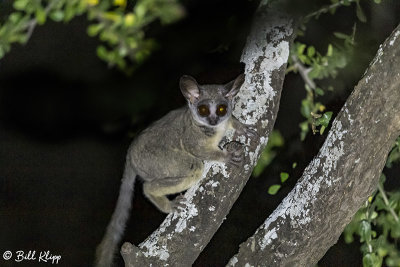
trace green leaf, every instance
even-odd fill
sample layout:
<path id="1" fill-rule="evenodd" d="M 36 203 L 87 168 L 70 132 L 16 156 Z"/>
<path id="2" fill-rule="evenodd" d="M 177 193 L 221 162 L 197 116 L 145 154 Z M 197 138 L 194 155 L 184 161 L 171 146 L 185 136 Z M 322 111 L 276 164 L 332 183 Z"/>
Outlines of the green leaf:
<path id="1" fill-rule="evenodd" d="M 139 2 L 138 5 L 137 3 L 134 10 L 136 15 L 138 19 L 138 20 L 142 20 L 146 13 L 146 8 L 144 4 L 141 3 L 143 2 Z"/>
<path id="2" fill-rule="evenodd" d="M 302 63 L 306 64 L 310 64 L 310 60 L 309 59 L 306 55 L 300 54 L 299 56 L 298 54 L 298 58 Z"/>
<path id="3" fill-rule="evenodd" d="M 52 12 L 51 12 L 49 16 L 53 21 L 59 22 L 63 20 L 64 18 L 64 12 L 61 10 L 56 10 Z"/>
<path id="4" fill-rule="evenodd" d="M 362 239 L 363 240 L 367 242 L 370 242 L 371 240 L 371 226 L 370 222 L 364 220 L 360 222 L 358 233 Z"/>
<path id="5" fill-rule="evenodd" d="M 148 51 L 144 50 L 139 50 L 141 51 L 136 52 L 135 57 L 134 57 L 137 63 L 139 63 L 139 64 L 144 62 L 148 55 L 149 54 Z"/>
<path id="6" fill-rule="evenodd" d="M 346 40 L 351 38 L 352 37 L 343 33 L 337 32 L 332 33 L 335 34 L 333 35 L 339 39 L 341 39 Z"/>
<path id="7" fill-rule="evenodd" d="M 297 162 L 293 162 L 292 167 L 294 170 L 297 166 Z"/>
<path id="8" fill-rule="evenodd" d="M 306 118 L 310 118 L 311 116 L 311 105 L 312 105 L 311 101 L 307 99 L 303 99 L 301 103 L 301 110 L 300 110 L 302 115 Z"/>
<path id="9" fill-rule="evenodd" d="M 331 57 L 333 53 L 333 48 L 332 44 L 330 44 L 328 45 L 327 54 L 325 54 L 329 57 Z"/>
<path id="10" fill-rule="evenodd" d="M 105 41 L 107 41 L 109 44 L 114 45 L 118 44 L 118 43 L 120 40 L 118 36 L 115 31 L 114 31 L 110 29 L 105 29 L 107 30 L 101 31 L 100 36 L 100 40 Z"/>
<path id="11" fill-rule="evenodd" d="M 270 195 L 274 195 L 278 192 L 281 187 L 281 185 L 271 185 L 268 190 L 268 192 Z"/>
<path id="12" fill-rule="evenodd" d="M 383 201 L 381 196 L 379 195 L 377 196 L 380 196 L 376 198 L 374 202 L 378 211 L 383 210 L 387 209 L 386 208 L 386 205 L 384 201 Z"/>
<path id="13" fill-rule="evenodd" d="M 343 234 L 344 234 L 344 239 L 346 244 L 349 244 L 353 242 L 354 241 L 354 237 L 353 237 L 352 233 L 348 233 L 346 230 Z"/>
<path id="14" fill-rule="evenodd" d="M 382 259 L 380 259 L 380 257 L 374 253 L 368 253 L 363 256 L 363 266 L 366 267 L 381 267 Z"/>
<path id="15" fill-rule="evenodd" d="M 308 74 L 308 75 L 310 79 L 322 78 L 324 77 L 320 74 L 323 73 L 323 67 L 317 64 L 314 64 L 312 67 L 311 71 Z"/>
<path id="16" fill-rule="evenodd" d="M 306 45 L 304 44 L 300 44 L 297 48 L 297 54 L 298 56 L 303 55 L 304 51 L 305 51 Z"/>
<path id="17" fill-rule="evenodd" d="M 127 40 L 126 39 L 128 45 L 130 49 L 136 49 L 138 46 L 138 41 L 134 38 L 132 37 L 128 37 Z"/>
<path id="18" fill-rule="evenodd" d="M 320 135 L 322 135 L 324 132 L 326 128 L 325 126 L 321 126 L 319 133 L 320 131 Z"/>
<path id="19" fill-rule="evenodd" d="M 9 21 L 13 23 L 13 24 L 17 24 L 21 19 L 22 18 L 22 14 L 19 12 L 15 12 L 11 14 L 10 13 L 9 20 Z"/>
<path id="20" fill-rule="evenodd" d="M 373 1 L 377 4 L 380 4 L 381 2 L 381 0 L 375 0 Z"/>
<path id="21" fill-rule="evenodd" d="M 363 10 L 358 1 L 357 0 L 356 13 L 357 17 L 360 21 L 364 23 L 367 22 L 367 19 L 365 14 Z"/>
<path id="22" fill-rule="evenodd" d="M 396 239 L 400 238 L 400 224 L 398 223 L 394 223 L 396 224 L 393 224 L 390 235 L 392 238 Z M 392 216 L 391 213 L 390 216 Z"/>
<path id="23" fill-rule="evenodd" d="M 300 122 L 299 126 L 301 130 L 300 137 L 301 141 L 305 141 L 304 140 L 309 130 L 308 124 L 309 125 L 308 121 L 305 121 L 301 123 Z"/>
<path id="24" fill-rule="evenodd" d="M 316 51 L 314 47 L 313 46 L 309 46 L 307 50 L 307 53 L 308 57 L 313 57 L 314 56 Z"/>
<path id="25" fill-rule="evenodd" d="M 15 0 L 13 4 L 14 9 L 19 10 L 24 10 L 29 1 L 30 0 Z"/>
<path id="26" fill-rule="evenodd" d="M 394 258 L 389 256 L 386 260 L 387 267 L 388 266 L 400 266 L 400 258 Z"/>
<path id="27" fill-rule="evenodd" d="M 118 52 L 121 57 L 125 57 L 128 53 L 129 52 L 128 50 L 125 46 L 121 46 L 120 48 L 119 46 Z"/>
<path id="28" fill-rule="evenodd" d="M 325 112 L 321 117 L 317 119 L 317 122 L 321 125 L 325 127 L 327 127 L 328 126 L 332 116 L 333 112 Z"/>
<path id="29" fill-rule="evenodd" d="M 371 221 L 372 220 L 378 217 L 378 213 L 375 211 L 373 211 L 370 217 Z"/>
<path id="30" fill-rule="evenodd" d="M 320 88 L 316 87 L 318 88 L 315 88 L 315 91 L 317 95 L 323 96 L 324 95 L 324 91 Z"/>
<path id="31" fill-rule="evenodd" d="M 75 15 L 77 15 L 76 11 L 72 5 L 68 4 L 67 5 L 64 11 L 64 21 L 67 22 L 71 20 Z"/>
<path id="32" fill-rule="evenodd" d="M 281 172 L 280 175 L 280 179 L 282 184 L 283 183 L 289 178 L 289 174 L 285 172 Z"/>
<path id="33" fill-rule="evenodd" d="M 35 16 L 37 21 L 39 25 L 43 25 L 46 21 L 46 14 L 45 10 L 41 7 L 40 7 L 36 9 Z"/>
<path id="34" fill-rule="evenodd" d="M 103 46 L 98 46 L 97 49 L 97 53 L 98 57 L 106 61 L 107 61 L 109 57 L 109 53 L 105 47 Z"/>
<path id="35" fill-rule="evenodd" d="M 162 24 L 172 23 L 173 22 L 183 17 L 185 13 L 185 12 L 181 5 L 169 3 L 167 7 L 163 8 L 163 10 L 160 14 L 160 20 Z"/>
<path id="36" fill-rule="evenodd" d="M 5 56 L 5 52 L 3 48 L 3 47 L 0 46 L 0 59 L 3 58 L 4 54 Z"/>
<path id="37" fill-rule="evenodd" d="M 343 0 L 343 2 L 342 2 L 344 6 L 350 6 L 351 2 L 350 0 Z"/>
<path id="38" fill-rule="evenodd" d="M 92 24 L 88 26 L 87 31 L 88 35 L 92 37 L 97 35 L 102 29 L 104 25 L 100 23 L 98 24 Z"/>

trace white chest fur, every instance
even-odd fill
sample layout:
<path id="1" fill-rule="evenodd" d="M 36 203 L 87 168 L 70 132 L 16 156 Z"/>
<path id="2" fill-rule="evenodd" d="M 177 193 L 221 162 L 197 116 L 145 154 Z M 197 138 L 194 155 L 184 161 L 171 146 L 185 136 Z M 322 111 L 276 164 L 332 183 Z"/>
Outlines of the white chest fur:
<path id="1" fill-rule="evenodd" d="M 215 127 L 215 133 L 210 143 L 211 146 L 215 148 L 217 148 L 221 140 L 226 134 L 228 130 L 232 130 L 233 128 L 233 126 L 231 120 L 227 120 Z"/>

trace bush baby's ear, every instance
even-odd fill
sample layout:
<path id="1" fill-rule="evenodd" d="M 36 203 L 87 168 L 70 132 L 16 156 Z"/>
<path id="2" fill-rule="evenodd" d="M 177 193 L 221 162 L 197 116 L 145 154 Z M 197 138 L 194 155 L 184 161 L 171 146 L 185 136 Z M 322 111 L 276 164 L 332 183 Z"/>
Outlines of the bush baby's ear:
<path id="1" fill-rule="evenodd" d="M 196 80 L 192 77 L 187 75 L 183 75 L 180 79 L 180 88 L 183 95 L 189 102 L 194 103 L 195 100 L 198 99 L 200 94 L 199 87 Z"/>
<path id="2" fill-rule="evenodd" d="M 237 95 L 240 90 L 241 87 L 245 80 L 245 76 L 244 74 L 240 74 L 236 79 L 226 84 L 225 87 L 227 91 L 226 95 L 224 95 L 228 98 L 232 98 Z"/>

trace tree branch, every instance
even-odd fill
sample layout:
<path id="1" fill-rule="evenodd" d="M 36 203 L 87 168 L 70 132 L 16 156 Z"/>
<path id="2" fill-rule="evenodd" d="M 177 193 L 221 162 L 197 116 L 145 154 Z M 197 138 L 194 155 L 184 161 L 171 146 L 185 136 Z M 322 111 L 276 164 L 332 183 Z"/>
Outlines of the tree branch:
<path id="1" fill-rule="evenodd" d="M 332 128 L 324 144 L 318 154 L 307 167 L 295 187 L 279 206 L 248 240 L 241 245 L 238 254 L 230 260 L 228 266 L 313 266 L 337 240 L 345 227 L 362 204 L 373 192 L 376 188 L 388 154 L 395 140 L 400 134 L 400 24 L 379 49 L 377 55 L 349 98 L 333 123 Z"/>
<path id="2" fill-rule="evenodd" d="M 262 2 L 255 16 L 255 21 L 243 52 L 241 61 L 246 65 L 245 70 L 246 80 L 237 98 L 234 113 L 235 117 L 245 124 L 252 125 L 257 132 L 258 138 L 249 139 L 240 135 L 239 140 L 245 144 L 245 162 L 241 168 L 236 168 L 217 162 L 205 162 L 204 178 L 196 185 L 187 191 L 182 202 L 187 206 L 180 211 L 168 215 L 159 228 L 142 243 L 137 247 L 125 242 L 121 250 L 122 255 L 127 266 L 139 266 L 151 263 L 155 266 L 190 266 L 195 260 L 220 226 L 245 185 L 257 160 L 260 153 L 267 143 L 268 135 L 272 130 L 277 114 L 284 75 L 289 54 L 289 43 L 293 35 L 293 22 L 285 15 L 274 9 L 268 9 L 266 4 Z"/>

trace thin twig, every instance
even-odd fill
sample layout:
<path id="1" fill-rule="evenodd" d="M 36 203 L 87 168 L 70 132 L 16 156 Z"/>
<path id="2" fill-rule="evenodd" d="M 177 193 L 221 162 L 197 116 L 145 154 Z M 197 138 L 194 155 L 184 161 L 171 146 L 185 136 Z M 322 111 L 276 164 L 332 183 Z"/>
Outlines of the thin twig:
<path id="1" fill-rule="evenodd" d="M 34 18 L 30 20 L 27 25 L 27 40 L 29 40 L 32 35 L 34 30 L 37 25 L 37 20 L 38 19 Z M 52 8 L 58 1 L 56 0 L 51 0 L 49 4 L 46 7 L 44 11 L 46 15 L 47 16 L 49 12 L 50 12 Z"/>
<path id="2" fill-rule="evenodd" d="M 356 1 L 354 0 L 348 0 L 346 1 L 342 0 L 338 2 L 321 8 L 320 9 L 309 14 L 305 16 L 305 19 L 308 19 L 312 17 L 320 15 L 320 14 L 328 12 L 330 10 L 340 6 L 344 5 L 345 2 L 351 3 Z"/>
<path id="3" fill-rule="evenodd" d="M 313 80 L 309 78 L 308 73 L 309 73 L 311 69 L 310 68 L 306 68 L 298 59 L 295 55 L 292 55 L 292 59 L 294 63 L 293 66 L 296 70 L 297 69 L 305 83 L 313 90 L 314 90 L 316 89 L 316 85 Z"/>
<path id="4" fill-rule="evenodd" d="M 27 29 L 27 33 L 26 37 L 27 36 L 26 40 L 29 40 L 30 39 L 37 24 L 37 20 L 34 18 L 35 19 L 31 19 L 28 23 Z"/>

